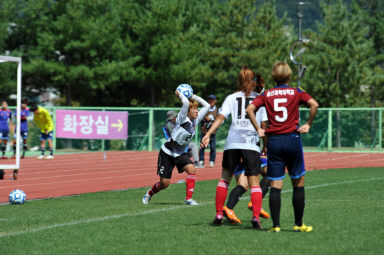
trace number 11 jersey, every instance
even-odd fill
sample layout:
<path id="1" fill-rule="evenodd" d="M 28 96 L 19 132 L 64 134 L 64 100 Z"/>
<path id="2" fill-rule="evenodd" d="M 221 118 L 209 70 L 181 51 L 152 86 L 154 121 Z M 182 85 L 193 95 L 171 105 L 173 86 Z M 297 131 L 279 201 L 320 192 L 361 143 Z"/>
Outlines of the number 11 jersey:
<path id="1" fill-rule="evenodd" d="M 221 114 L 227 119 L 231 114 L 232 121 L 227 137 L 225 145 L 224 150 L 237 149 L 252 150 L 260 152 L 259 143 L 259 139 L 258 135 L 256 131 L 252 125 L 246 113 L 245 109 L 253 100 L 260 95 L 252 91 L 247 98 L 244 93 L 239 91 L 227 96 L 220 110 L 219 114 Z M 256 119 L 259 125 L 261 121 L 268 121 L 266 113 L 264 106 L 257 111 L 256 115 Z"/>
<path id="2" fill-rule="evenodd" d="M 263 93 L 252 102 L 257 108 L 265 106 L 269 123 L 269 127 L 266 131 L 267 135 L 272 135 L 290 133 L 296 132 L 299 127 L 299 104 L 306 104 L 312 97 L 306 92 L 299 88 L 293 88 L 286 85 L 278 85 L 273 88 L 268 90 Z"/>

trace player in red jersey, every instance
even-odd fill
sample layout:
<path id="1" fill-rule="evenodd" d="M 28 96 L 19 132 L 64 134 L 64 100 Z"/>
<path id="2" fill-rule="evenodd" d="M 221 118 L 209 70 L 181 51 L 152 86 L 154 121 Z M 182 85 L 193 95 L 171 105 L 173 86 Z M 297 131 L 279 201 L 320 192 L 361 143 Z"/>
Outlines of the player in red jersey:
<path id="1" fill-rule="evenodd" d="M 292 72 L 288 64 L 284 62 L 277 62 L 273 65 L 271 73 L 273 80 L 278 84 L 273 88 L 268 90 L 254 100 L 247 108 L 247 113 L 253 125 L 257 131 L 260 137 L 268 135 L 268 148 L 267 152 L 268 160 L 268 169 L 267 176 L 271 181 L 271 185 L 269 201 L 271 215 L 273 222 L 273 227 L 270 232 L 280 232 L 280 224 L 281 190 L 283 186 L 283 180 L 285 176 L 285 168 L 286 166 L 290 175 L 293 187 L 293 196 L 292 200 L 295 217 L 294 231 L 309 232 L 313 230 L 313 227 L 304 225 L 302 221 L 305 203 L 304 180 L 305 171 L 303 151 L 300 134 L 303 133 L 308 133 L 315 117 L 319 105 L 310 95 L 299 88 L 293 88 L 288 86 Z M 255 117 L 255 113 L 261 106 L 265 106 L 269 123 L 269 127 L 266 131 L 259 126 Z M 299 127 L 299 104 L 305 104 L 310 108 L 310 112 L 308 120 L 303 126 Z"/>

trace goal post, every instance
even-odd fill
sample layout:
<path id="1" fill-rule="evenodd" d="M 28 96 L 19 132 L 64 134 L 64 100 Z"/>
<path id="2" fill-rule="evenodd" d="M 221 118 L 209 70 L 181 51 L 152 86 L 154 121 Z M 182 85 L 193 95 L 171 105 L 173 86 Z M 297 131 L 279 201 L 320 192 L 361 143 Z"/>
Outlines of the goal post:
<path id="1" fill-rule="evenodd" d="M 16 120 L 16 145 L 17 143 L 16 150 L 16 160 L 15 164 L 0 164 L 0 169 L 19 169 L 20 167 L 20 135 L 21 113 L 21 100 L 22 78 L 22 60 L 20 57 L 4 56 L 0 56 L 0 69 L 1 67 L 1 63 L 6 62 L 12 62 L 17 63 L 17 86 L 16 113 L 17 111 Z"/>

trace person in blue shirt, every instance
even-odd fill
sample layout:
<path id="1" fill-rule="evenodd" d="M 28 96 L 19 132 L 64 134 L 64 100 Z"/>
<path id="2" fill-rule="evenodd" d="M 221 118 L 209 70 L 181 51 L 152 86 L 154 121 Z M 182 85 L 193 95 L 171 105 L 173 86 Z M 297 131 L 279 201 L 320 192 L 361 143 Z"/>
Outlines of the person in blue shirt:
<path id="1" fill-rule="evenodd" d="M 12 126 L 12 113 L 8 108 L 8 104 L 5 100 L 1 102 L 0 120 L 0 143 L 2 154 L 1 160 L 2 159 L 9 159 L 5 156 L 5 152 L 9 137 L 9 134 L 10 126 Z"/>
<path id="2" fill-rule="evenodd" d="M 21 110 L 20 115 L 21 113 L 20 126 L 20 135 L 23 141 L 23 150 L 22 157 L 20 158 L 24 158 L 27 150 L 28 129 L 28 118 L 30 113 L 29 108 L 27 108 L 28 103 L 28 99 L 23 99 L 21 105 Z M 12 158 L 15 158 L 16 152 L 16 125 L 15 128 L 13 144 L 12 143 L 14 155 Z M 15 112 L 15 119 L 17 115 L 17 109 Z"/>

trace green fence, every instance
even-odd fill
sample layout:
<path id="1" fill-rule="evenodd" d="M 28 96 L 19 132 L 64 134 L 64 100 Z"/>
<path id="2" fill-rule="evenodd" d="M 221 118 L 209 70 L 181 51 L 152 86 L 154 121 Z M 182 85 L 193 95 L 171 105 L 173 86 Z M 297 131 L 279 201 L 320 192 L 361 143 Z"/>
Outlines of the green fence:
<path id="1" fill-rule="evenodd" d="M 355 152 L 383 152 L 383 147 L 382 143 L 383 137 L 383 112 L 384 108 L 323 108 L 318 111 L 317 116 L 309 134 L 302 136 L 303 144 L 306 151 L 332 151 Z M 56 151 L 67 152 L 76 152 L 111 150 L 133 150 L 141 151 L 145 150 L 150 151 L 159 149 L 165 140 L 162 128 L 166 118 L 166 112 L 170 110 L 179 110 L 179 108 L 148 108 L 144 107 L 140 108 L 86 107 L 47 107 L 55 121 L 55 113 L 57 109 L 85 110 L 104 111 L 124 111 L 128 112 L 129 119 L 128 136 L 126 140 L 91 140 L 82 139 L 78 140 L 72 139 L 54 138 L 54 142 Z M 218 149 L 223 149 L 225 140 L 230 123 L 230 120 L 226 120 L 222 127 L 218 130 L 217 137 L 217 141 Z M 30 130 L 29 147 L 32 148 L 39 146 L 39 131 L 34 125 L 30 118 L 29 122 Z M 301 123 L 308 119 L 309 110 L 304 108 L 300 110 L 300 115 Z M 194 141 L 198 144 L 200 137 L 200 133 L 198 131 Z"/>

